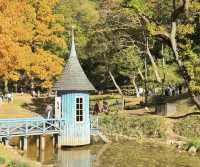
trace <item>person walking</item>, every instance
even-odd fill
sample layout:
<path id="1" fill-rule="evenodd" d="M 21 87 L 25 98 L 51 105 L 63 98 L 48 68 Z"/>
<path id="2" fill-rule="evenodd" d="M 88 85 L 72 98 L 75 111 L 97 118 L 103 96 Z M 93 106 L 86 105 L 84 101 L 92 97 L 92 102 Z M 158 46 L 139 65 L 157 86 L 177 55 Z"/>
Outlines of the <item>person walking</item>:
<path id="1" fill-rule="evenodd" d="M 98 115 L 99 112 L 100 114 L 100 109 L 99 102 L 96 102 L 94 106 L 94 112 L 93 113 L 94 115 Z"/>
<path id="2" fill-rule="evenodd" d="M 49 104 L 47 104 L 45 110 L 45 114 L 47 119 L 49 119 L 53 118 L 53 109 L 51 105 Z"/>
<path id="3" fill-rule="evenodd" d="M 20 91 L 21 96 L 23 96 L 24 92 L 23 93 L 23 88 L 21 86 Z"/>
<path id="4" fill-rule="evenodd" d="M 9 92 L 7 95 L 7 101 L 9 104 L 12 100 L 12 94 Z"/>
<path id="5" fill-rule="evenodd" d="M 3 94 L 0 94 L 0 103 L 4 102 L 3 101 Z"/>
<path id="6" fill-rule="evenodd" d="M 105 112 L 103 113 L 108 114 L 109 110 L 108 102 L 104 101 L 103 102 L 102 112 Z"/>

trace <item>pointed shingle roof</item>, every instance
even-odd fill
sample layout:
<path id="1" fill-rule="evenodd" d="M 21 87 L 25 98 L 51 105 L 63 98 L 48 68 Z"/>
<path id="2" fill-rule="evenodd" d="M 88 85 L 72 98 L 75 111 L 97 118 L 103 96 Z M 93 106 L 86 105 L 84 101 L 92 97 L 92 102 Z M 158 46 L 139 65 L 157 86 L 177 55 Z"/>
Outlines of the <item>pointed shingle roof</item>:
<path id="1" fill-rule="evenodd" d="M 74 38 L 74 34 L 72 29 L 72 39 L 70 55 L 68 61 L 65 66 L 63 71 L 59 79 L 55 84 L 54 86 L 54 90 L 59 90 L 76 91 L 92 91 L 96 89 L 94 87 L 88 79 L 81 66 L 77 57 L 76 52 Z"/>

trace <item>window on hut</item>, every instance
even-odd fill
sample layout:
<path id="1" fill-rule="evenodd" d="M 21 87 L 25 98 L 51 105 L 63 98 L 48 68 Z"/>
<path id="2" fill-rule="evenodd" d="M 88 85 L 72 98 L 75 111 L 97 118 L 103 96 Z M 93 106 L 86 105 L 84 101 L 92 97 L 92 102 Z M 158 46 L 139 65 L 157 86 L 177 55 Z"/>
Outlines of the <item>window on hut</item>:
<path id="1" fill-rule="evenodd" d="M 83 120 L 83 97 L 77 97 L 76 100 L 76 121 L 78 122 L 82 122 Z"/>

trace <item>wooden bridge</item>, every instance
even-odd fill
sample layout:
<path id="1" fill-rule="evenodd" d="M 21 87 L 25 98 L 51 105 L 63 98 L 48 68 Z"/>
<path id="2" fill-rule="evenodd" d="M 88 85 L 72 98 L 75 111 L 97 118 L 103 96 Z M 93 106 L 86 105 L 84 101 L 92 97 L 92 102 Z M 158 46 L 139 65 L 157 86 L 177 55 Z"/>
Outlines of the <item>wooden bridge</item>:
<path id="1" fill-rule="evenodd" d="M 26 118 L 6 119 L 0 119 L 0 138 L 8 138 L 16 136 L 23 136 L 27 137 L 28 136 L 54 134 L 62 134 L 63 128 L 64 130 L 65 121 L 61 119 L 46 119 L 39 117 L 31 118 Z M 98 117 L 91 117 L 91 133 L 96 133 L 94 132 L 98 131 Z"/>

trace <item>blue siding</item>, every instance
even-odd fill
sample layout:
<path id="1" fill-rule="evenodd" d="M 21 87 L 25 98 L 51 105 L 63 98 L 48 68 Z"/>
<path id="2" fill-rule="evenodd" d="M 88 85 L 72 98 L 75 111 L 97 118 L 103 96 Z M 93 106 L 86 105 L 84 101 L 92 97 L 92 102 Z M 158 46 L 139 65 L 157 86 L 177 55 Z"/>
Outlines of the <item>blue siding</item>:
<path id="1" fill-rule="evenodd" d="M 84 92 L 63 92 L 65 93 L 61 95 L 62 118 L 65 120 L 65 124 L 64 133 L 61 137 L 61 145 L 74 146 L 78 145 L 82 145 L 89 144 L 90 142 L 90 129 L 89 110 L 89 94 Z M 75 107 L 76 101 L 76 97 L 83 97 L 83 122 L 76 122 L 76 105 Z"/>

